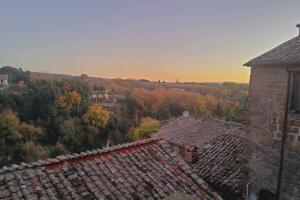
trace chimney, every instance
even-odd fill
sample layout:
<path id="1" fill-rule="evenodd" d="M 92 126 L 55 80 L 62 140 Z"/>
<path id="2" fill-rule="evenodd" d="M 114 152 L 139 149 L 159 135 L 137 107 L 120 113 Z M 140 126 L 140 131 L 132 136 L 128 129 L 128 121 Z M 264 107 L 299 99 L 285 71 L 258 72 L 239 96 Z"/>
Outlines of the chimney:
<path id="1" fill-rule="evenodd" d="M 197 147 L 193 145 L 186 145 L 183 150 L 183 154 L 184 160 L 191 164 L 192 164 L 198 161 L 198 154 Z"/>
<path id="2" fill-rule="evenodd" d="M 299 29 L 299 35 L 298 35 L 300 38 L 300 23 L 295 26 Z"/>

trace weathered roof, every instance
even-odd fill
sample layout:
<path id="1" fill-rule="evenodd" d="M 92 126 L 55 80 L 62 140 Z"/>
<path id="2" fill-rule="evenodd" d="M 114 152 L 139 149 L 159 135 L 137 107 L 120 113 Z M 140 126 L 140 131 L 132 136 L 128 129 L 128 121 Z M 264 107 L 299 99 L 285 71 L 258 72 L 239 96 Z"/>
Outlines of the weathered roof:
<path id="1" fill-rule="evenodd" d="M 227 134 L 238 135 L 245 135 L 245 128 L 243 125 L 235 123 L 217 119 L 212 119 L 196 118 L 192 116 L 186 117 L 183 116 L 176 119 L 162 127 L 158 132 L 153 135 L 153 138 L 161 138 L 173 143 L 180 145 L 195 145 L 199 149 L 203 148 L 205 144 L 215 137 L 221 135 Z"/>
<path id="2" fill-rule="evenodd" d="M 160 131 L 153 136 L 156 138 L 162 138 L 170 142 L 180 146 L 184 146 L 190 144 L 198 147 L 198 161 L 192 165 L 193 170 L 209 184 L 219 191 L 232 194 L 237 196 L 241 195 L 243 186 L 244 170 L 242 158 L 245 145 L 245 138 L 246 130 L 244 126 L 239 124 L 215 119 L 205 119 L 190 117 L 181 117 L 163 127 L 162 127 Z"/>
<path id="3" fill-rule="evenodd" d="M 8 75 L 6 74 L 0 74 L 0 80 L 8 80 Z"/>
<path id="4" fill-rule="evenodd" d="M 204 148 L 199 152 L 198 161 L 192 165 L 193 170 L 201 177 L 213 187 L 218 191 L 227 196 L 232 195 L 238 196 L 242 194 L 243 186 L 245 178 L 245 172 L 243 158 L 243 152 L 245 144 L 245 140 L 239 136 L 226 134 L 216 137 L 206 144 Z"/>
<path id="5" fill-rule="evenodd" d="M 0 199 L 161 199 L 178 191 L 197 197 L 197 199 L 222 199 L 216 193 L 212 191 L 204 181 L 198 176 L 193 171 L 182 158 L 172 151 L 170 144 L 162 140 L 147 139 L 133 143 L 129 143 L 101 150 L 90 151 L 78 154 L 62 156 L 42 162 L 42 161 L 29 165 L 23 163 L 21 166 L 15 165 L 8 168 L 2 168 L 0 174 Z"/>
<path id="6" fill-rule="evenodd" d="M 244 64 L 244 66 L 251 66 L 272 65 L 291 65 L 300 64 L 300 36 L 297 36 L 285 42 L 280 45 L 261 55 L 251 60 Z"/>

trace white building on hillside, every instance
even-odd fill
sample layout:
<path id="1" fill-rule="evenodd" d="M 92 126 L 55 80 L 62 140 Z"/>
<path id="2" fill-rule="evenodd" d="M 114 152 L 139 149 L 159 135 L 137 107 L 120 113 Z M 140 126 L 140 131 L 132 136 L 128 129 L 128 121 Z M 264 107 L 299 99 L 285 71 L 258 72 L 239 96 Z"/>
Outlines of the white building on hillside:
<path id="1" fill-rule="evenodd" d="M 6 74 L 0 74 L 0 86 L 4 86 L 8 85 L 8 75 Z"/>

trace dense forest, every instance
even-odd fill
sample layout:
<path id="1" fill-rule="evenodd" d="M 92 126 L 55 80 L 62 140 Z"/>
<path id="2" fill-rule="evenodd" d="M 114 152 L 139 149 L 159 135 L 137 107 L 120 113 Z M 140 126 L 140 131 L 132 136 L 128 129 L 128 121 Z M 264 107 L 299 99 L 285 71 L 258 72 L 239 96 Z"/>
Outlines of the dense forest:
<path id="1" fill-rule="evenodd" d="M 181 83 L 152 82 L 145 80 L 106 79 L 103 81 L 83 75 L 78 77 L 68 76 L 42 76 L 41 74 L 11 67 L 1 67 L 0 74 L 7 74 L 9 78 L 9 85 L 0 89 L 0 166 L 9 165 L 13 163 L 27 162 L 56 156 L 61 154 L 79 152 L 105 146 L 110 143 L 116 144 L 148 137 L 154 132 L 158 130 L 161 123 L 172 118 L 180 116 L 184 111 L 188 111 L 192 116 L 211 117 L 242 123 L 247 120 L 247 85 L 234 83 L 213 84 Z M 125 96 L 119 106 L 107 108 L 92 103 L 90 95 L 93 90 L 107 90 L 113 94 Z"/>

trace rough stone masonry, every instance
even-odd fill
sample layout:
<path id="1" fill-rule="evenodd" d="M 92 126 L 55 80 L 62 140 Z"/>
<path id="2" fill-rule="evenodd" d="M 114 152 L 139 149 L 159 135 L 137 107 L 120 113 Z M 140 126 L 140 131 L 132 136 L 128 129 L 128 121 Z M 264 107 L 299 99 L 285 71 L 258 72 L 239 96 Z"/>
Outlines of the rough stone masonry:
<path id="1" fill-rule="evenodd" d="M 286 106 L 290 107 L 290 99 L 287 103 L 288 90 L 291 94 L 293 84 L 289 84 L 289 73 L 293 78 L 292 74 L 300 72 L 300 35 L 284 43 L 262 55 L 244 64 L 251 67 L 250 85 L 249 94 L 249 114 L 250 112 L 249 126 L 250 130 L 249 139 L 252 149 L 252 153 L 249 159 L 249 181 L 255 183 L 258 190 L 262 189 L 266 189 L 276 193 L 278 181 L 282 142 L 284 141 L 283 165 L 281 186 L 280 193 L 280 199 L 287 200 L 293 200 L 300 199 L 300 114 L 291 114 L 288 109 L 286 138 L 283 137 L 284 120 L 285 116 Z"/>

